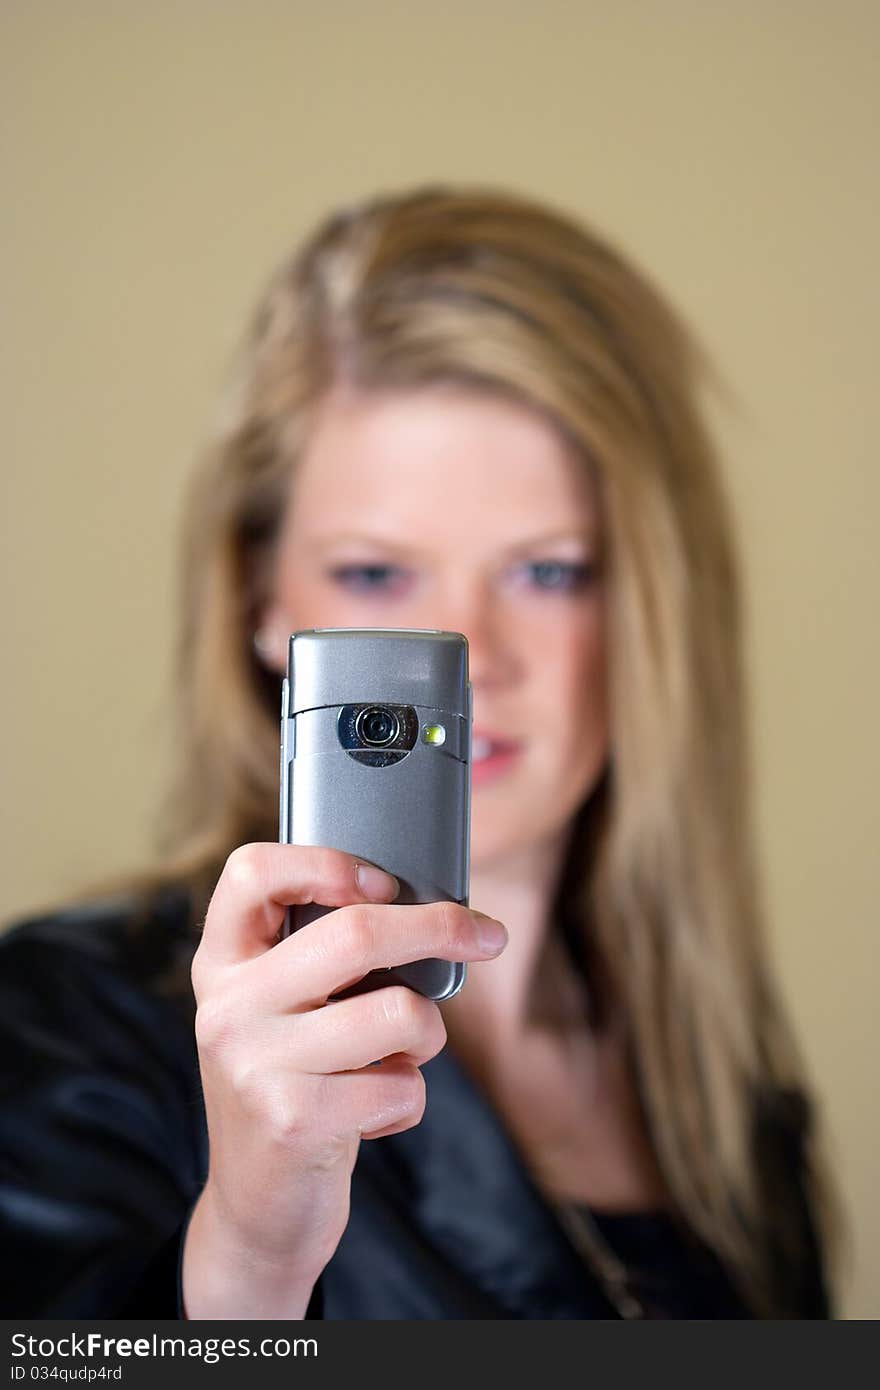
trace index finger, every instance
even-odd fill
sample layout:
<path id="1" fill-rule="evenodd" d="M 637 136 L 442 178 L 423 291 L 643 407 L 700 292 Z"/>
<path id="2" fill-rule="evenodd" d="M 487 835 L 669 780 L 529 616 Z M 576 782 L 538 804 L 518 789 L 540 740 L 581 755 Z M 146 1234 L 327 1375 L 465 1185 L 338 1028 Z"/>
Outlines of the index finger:
<path id="1" fill-rule="evenodd" d="M 328 847 L 294 846 L 268 842 L 247 844 L 234 850 L 227 860 L 210 902 L 199 949 L 200 956 L 214 964 L 232 964 L 259 956 L 276 944 L 287 906 L 313 902 L 330 907 L 381 901 L 390 902 L 400 889 L 396 879 L 388 874 L 388 893 L 367 895 L 357 878 L 356 867 L 367 862 L 344 851 Z"/>
<path id="2" fill-rule="evenodd" d="M 506 943 L 507 934 L 503 924 L 473 908 L 445 900 L 424 904 L 393 904 L 333 913 L 304 925 L 276 947 L 272 954 L 254 963 L 252 977 L 259 985 L 263 1002 L 279 1012 L 304 1012 L 326 1002 L 330 995 L 350 986 L 373 970 L 388 969 L 431 957 L 460 962 L 484 960 L 498 955 Z"/>

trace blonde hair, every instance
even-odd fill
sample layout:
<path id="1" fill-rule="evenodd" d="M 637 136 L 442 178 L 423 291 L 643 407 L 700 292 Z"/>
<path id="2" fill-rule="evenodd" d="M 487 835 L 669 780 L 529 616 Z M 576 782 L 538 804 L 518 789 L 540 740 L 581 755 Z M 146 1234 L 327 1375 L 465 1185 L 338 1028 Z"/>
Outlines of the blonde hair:
<path id="1" fill-rule="evenodd" d="M 250 324 L 220 420 L 188 498 L 179 654 L 180 743 L 177 778 L 166 808 L 165 854 L 155 876 L 189 883 L 199 916 L 230 851 L 243 841 L 277 839 L 279 681 L 256 658 L 251 640 L 265 602 L 290 478 L 318 401 L 340 380 L 364 391 L 448 383 L 510 396 L 551 419 L 598 478 L 604 522 L 612 740 L 607 785 L 583 807 L 560 888 L 558 913 L 577 923 L 626 1021 L 632 1068 L 655 1152 L 674 1204 L 688 1224 L 714 1248 L 757 1313 L 786 1315 L 786 1300 L 775 1252 L 799 1246 L 779 1195 L 762 1178 L 756 1127 L 766 1097 L 788 1098 L 805 1147 L 813 1130 L 801 1068 L 767 963 L 752 826 L 741 603 L 729 505 L 696 401 L 711 374 L 692 336 L 655 288 L 603 239 L 565 217 L 520 197 L 490 191 L 430 188 L 373 201 L 333 216 L 272 276 Z M 809 1209 L 825 1221 L 827 1187 L 810 1161 L 805 1168 Z"/>

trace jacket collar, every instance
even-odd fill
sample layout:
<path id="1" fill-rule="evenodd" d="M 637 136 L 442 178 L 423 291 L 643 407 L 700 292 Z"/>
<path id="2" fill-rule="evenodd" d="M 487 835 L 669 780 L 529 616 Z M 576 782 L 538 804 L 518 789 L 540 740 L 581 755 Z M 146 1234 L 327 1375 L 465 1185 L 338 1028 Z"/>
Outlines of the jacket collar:
<path id="1" fill-rule="evenodd" d="M 424 1233 L 459 1268 L 515 1316 L 534 1318 L 599 1318 L 616 1316 L 565 1236 L 552 1211 L 535 1184 L 518 1149 L 483 1093 L 448 1046 L 422 1067 L 426 1085 L 426 1108 L 419 1126 L 381 1142 L 394 1143 L 398 1158 L 406 1164 L 415 1202 L 414 1218 Z"/>

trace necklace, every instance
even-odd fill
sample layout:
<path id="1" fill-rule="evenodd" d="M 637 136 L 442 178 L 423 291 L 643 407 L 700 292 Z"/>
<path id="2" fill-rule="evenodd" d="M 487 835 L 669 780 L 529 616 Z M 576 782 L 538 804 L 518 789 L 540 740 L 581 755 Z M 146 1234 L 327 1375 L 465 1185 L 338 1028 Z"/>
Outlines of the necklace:
<path id="1" fill-rule="evenodd" d="M 609 1300 L 623 1319 L 640 1319 L 646 1316 L 645 1308 L 632 1292 L 629 1286 L 627 1270 L 601 1235 L 593 1218 L 584 1207 L 570 1203 L 556 1204 L 555 1209 L 563 1227 L 576 1249 L 599 1280 Z"/>

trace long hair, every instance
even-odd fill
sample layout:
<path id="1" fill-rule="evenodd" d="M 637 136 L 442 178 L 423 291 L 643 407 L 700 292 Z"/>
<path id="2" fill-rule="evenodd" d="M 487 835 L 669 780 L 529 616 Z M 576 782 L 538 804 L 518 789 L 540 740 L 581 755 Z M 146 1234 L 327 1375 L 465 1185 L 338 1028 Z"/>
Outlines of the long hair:
<path id="1" fill-rule="evenodd" d="M 370 201 L 332 216 L 272 275 L 245 334 L 215 430 L 192 482 L 185 520 L 182 620 L 178 653 L 179 740 L 176 779 L 163 812 L 164 843 L 154 878 L 188 884 L 197 925 L 228 854 L 240 842 L 277 839 L 279 681 L 257 659 L 252 640 L 269 588 L 289 483 L 318 403 L 339 382 L 364 391 L 449 383 L 524 402 L 552 423 L 598 480 L 603 521 L 611 727 L 608 777 L 578 816 L 555 907 L 587 947 L 625 1019 L 632 1072 L 656 1156 L 675 1207 L 690 1228 L 712 1245 L 757 1313 L 786 1315 L 778 1249 L 797 1245 L 782 1183 L 771 1192 L 756 1156 L 762 1100 L 775 1095 L 799 1098 L 805 1150 L 815 1129 L 802 1069 L 768 964 L 752 823 L 741 601 L 731 511 L 698 400 L 712 373 L 693 336 L 655 287 L 604 239 L 564 216 L 521 197 L 481 189 L 429 188 Z M 818 1166 L 806 1164 L 808 1202 L 820 1221 L 829 1208 Z"/>

